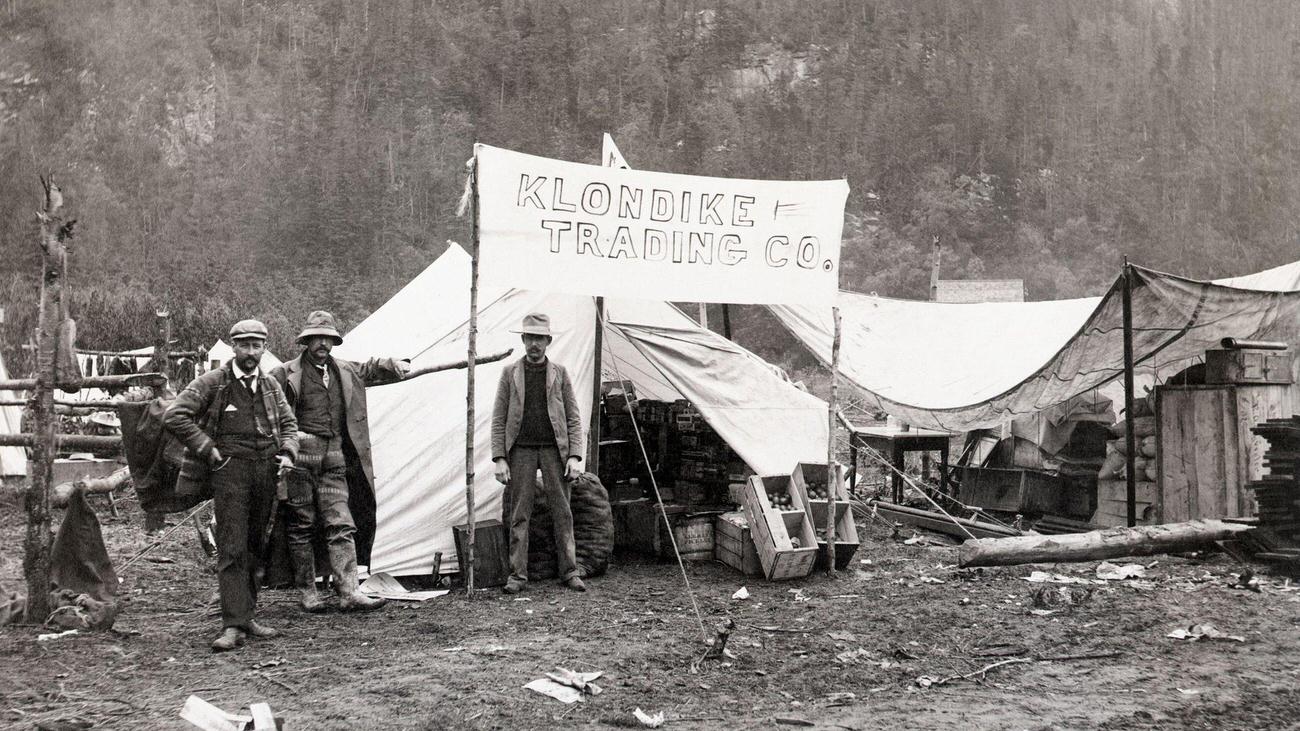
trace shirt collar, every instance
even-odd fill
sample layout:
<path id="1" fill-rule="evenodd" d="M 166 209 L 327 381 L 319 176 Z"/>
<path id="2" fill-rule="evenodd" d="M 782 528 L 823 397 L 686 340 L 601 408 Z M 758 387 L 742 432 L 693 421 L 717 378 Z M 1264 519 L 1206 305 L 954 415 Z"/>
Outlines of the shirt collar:
<path id="1" fill-rule="evenodd" d="M 252 373 L 244 372 L 233 358 L 231 361 L 232 371 L 236 378 L 242 379 L 251 376 L 256 375 L 260 376 L 260 366 Z M 259 379 L 255 379 L 252 383 L 252 388 L 255 392 L 257 388 Z"/>

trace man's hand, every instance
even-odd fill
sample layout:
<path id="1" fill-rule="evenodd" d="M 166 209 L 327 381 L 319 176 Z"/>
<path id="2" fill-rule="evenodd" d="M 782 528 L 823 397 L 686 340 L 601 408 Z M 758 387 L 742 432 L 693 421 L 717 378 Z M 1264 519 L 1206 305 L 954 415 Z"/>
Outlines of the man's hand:
<path id="1" fill-rule="evenodd" d="M 208 456 L 209 464 L 214 467 L 219 466 L 224 459 L 217 447 L 214 446 Z"/>
<path id="2" fill-rule="evenodd" d="M 412 368 L 409 360 L 397 360 L 395 365 L 399 378 L 404 379 L 411 372 Z"/>
<path id="3" fill-rule="evenodd" d="M 581 473 L 581 458 L 574 456 L 570 456 L 567 461 L 565 475 L 566 479 L 572 480 L 577 478 Z"/>
<path id="4" fill-rule="evenodd" d="M 503 484 L 508 484 L 510 481 L 510 472 L 507 460 L 502 458 L 494 460 L 495 477 L 497 481 Z"/>
<path id="5" fill-rule="evenodd" d="M 280 471 L 292 470 L 294 466 L 294 460 L 287 454 L 279 454 L 277 457 L 277 466 Z"/>

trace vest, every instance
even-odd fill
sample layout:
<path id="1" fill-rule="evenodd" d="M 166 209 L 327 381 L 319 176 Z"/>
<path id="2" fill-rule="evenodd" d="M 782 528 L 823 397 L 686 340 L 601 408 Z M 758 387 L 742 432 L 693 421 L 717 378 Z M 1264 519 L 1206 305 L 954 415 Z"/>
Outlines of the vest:
<path id="1" fill-rule="evenodd" d="M 254 459 L 268 456 L 276 451 L 276 442 L 260 391 L 256 394 L 250 393 L 239 379 L 233 378 L 226 388 L 227 408 L 222 412 L 215 439 L 219 450 L 227 456 Z"/>
<path id="2" fill-rule="evenodd" d="M 549 416 L 546 384 L 548 373 L 547 363 L 536 366 L 525 361 L 523 365 L 525 386 L 522 417 L 518 436 L 515 441 L 516 446 L 556 446 L 556 438 Z"/>
<path id="3" fill-rule="evenodd" d="M 327 389 L 323 383 L 320 370 L 304 359 L 299 393 L 296 399 L 296 414 L 300 431 L 329 439 L 342 434 L 344 425 L 344 409 L 340 375 L 337 368 L 329 362 L 330 383 Z"/>

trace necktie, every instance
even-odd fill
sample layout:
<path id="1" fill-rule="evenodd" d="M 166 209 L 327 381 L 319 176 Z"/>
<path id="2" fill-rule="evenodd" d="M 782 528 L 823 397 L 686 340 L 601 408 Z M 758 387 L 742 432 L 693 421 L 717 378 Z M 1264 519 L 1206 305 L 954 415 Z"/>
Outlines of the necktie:
<path id="1" fill-rule="evenodd" d="M 253 387 L 256 376 L 254 375 L 250 375 L 240 378 L 243 382 L 245 387 L 251 395 L 254 392 Z"/>
<path id="2" fill-rule="evenodd" d="M 318 366 L 321 372 L 323 386 L 327 389 L 329 388 L 330 379 L 330 375 L 327 366 Z"/>

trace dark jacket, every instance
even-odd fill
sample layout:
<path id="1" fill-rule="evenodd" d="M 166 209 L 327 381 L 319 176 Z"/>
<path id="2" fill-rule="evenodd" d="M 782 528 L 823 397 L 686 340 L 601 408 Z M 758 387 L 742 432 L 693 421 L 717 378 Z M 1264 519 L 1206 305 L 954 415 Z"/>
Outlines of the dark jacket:
<path id="1" fill-rule="evenodd" d="M 394 358 L 371 359 L 362 364 L 333 357 L 339 374 L 344 406 L 344 452 L 348 465 L 349 506 L 357 528 L 356 545 L 359 563 L 368 564 L 374 535 L 376 503 L 374 492 L 374 476 L 365 387 L 402 380 Z M 291 410 L 295 408 L 300 393 L 304 368 L 313 366 L 304 362 L 305 354 L 276 367 L 270 375 L 282 386 Z"/>
<path id="2" fill-rule="evenodd" d="M 548 358 L 546 386 L 548 414 L 562 459 L 573 457 L 583 458 L 583 444 L 582 419 L 571 381 L 565 369 Z M 508 365 L 502 372 L 498 386 L 492 418 L 492 459 L 506 458 L 518 436 L 523 416 L 525 381 L 523 358 Z"/>
<path id="3" fill-rule="evenodd" d="M 223 413 L 228 403 L 227 389 L 235 380 L 232 360 L 220 368 L 203 374 L 192 381 L 176 398 L 164 414 L 164 426 L 187 448 L 177 485 L 177 494 L 210 495 L 207 477 L 208 458 L 216 443 L 212 435 L 216 433 Z M 274 379 L 259 371 L 258 388 L 280 452 L 296 459 L 298 448 L 297 423 L 292 409 L 279 385 Z"/>

